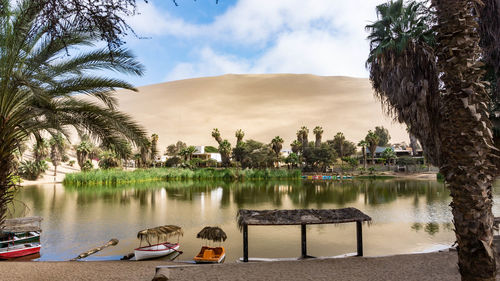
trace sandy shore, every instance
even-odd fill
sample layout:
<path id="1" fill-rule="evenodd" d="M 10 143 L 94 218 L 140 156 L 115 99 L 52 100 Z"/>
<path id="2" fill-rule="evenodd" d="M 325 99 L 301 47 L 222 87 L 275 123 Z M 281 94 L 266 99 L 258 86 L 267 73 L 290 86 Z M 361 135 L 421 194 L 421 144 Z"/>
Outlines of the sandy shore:
<path id="1" fill-rule="evenodd" d="M 365 258 L 354 257 L 335 259 L 320 259 L 300 261 L 267 262 L 253 263 L 230 263 L 219 265 L 188 265 L 177 263 L 168 263 L 160 261 L 130 262 L 124 261 L 83 262 L 0 262 L 1 280 L 147 280 L 152 280 L 157 265 L 173 265 L 170 269 L 170 280 L 183 281 L 209 278 L 211 280 L 227 281 L 240 280 L 340 280 L 406 280 L 460 280 L 457 265 L 457 257 L 456 252 L 438 252 L 432 253 L 391 256 L 387 257 Z"/>

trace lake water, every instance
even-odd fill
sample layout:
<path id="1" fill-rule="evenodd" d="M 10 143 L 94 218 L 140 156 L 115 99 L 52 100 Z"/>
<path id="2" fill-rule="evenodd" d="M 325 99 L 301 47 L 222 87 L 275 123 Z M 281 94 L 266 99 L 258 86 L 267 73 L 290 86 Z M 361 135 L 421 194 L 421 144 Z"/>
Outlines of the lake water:
<path id="1" fill-rule="evenodd" d="M 113 237 L 121 240 L 117 246 L 106 249 L 89 259 L 116 259 L 130 252 L 139 245 L 136 235 L 139 230 L 166 224 L 180 225 L 184 230 L 184 236 L 180 238 L 181 248 L 184 253 L 178 260 L 190 260 L 200 249 L 202 241 L 195 236 L 205 225 L 220 226 L 227 234 L 228 238 L 224 244 L 227 252 L 226 262 L 233 262 L 242 256 L 242 235 L 237 228 L 236 217 L 238 209 L 278 209 L 355 207 L 373 218 L 373 222 L 363 227 L 364 256 L 378 256 L 426 251 L 452 245 L 455 240 L 451 222 L 450 201 L 449 193 L 442 183 L 431 181 L 392 180 L 362 180 L 318 182 L 304 181 L 226 183 L 222 182 L 163 182 L 137 186 L 76 188 L 65 187 L 60 184 L 22 187 L 16 197 L 16 215 L 22 215 L 21 201 L 28 207 L 24 214 L 43 216 L 42 248 L 39 260 L 68 260 L 89 249 L 103 244 Z M 249 257 L 300 257 L 300 226 L 249 226 Z M 356 237 L 355 222 L 337 225 L 307 225 L 308 254 L 314 256 L 333 256 L 356 252 Z M 496 183 L 494 191 L 495 203 L 500 199 L 500 183 Z M 500 205 L 494 205 L 494 213 L 500 214 Z"/>

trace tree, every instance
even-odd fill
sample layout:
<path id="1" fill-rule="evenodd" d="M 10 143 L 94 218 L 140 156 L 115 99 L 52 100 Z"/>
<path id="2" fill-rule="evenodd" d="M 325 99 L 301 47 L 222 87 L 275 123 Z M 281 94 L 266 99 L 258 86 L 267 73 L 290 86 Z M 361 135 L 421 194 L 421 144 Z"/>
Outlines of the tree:
<path id="1" fill-rule="evenodd" d="M 99 160 L 98 164 L 99 168 L 103 169 L 107 169 L 119 167 L 120 165 L 119 159 L 118 159 L 116 154 L 113 151 L 108 150 L 102 151 L 99 156 Z"/>
<path id="2" fill-rule="evenodd" d="M 363 167 L 366 171 L 367 165 L 367 158 L 366 147 L 368 146 L 368 142 L 367 144 L 366 140 L 361 140 L 357 145 L 362 147 L 363 161 Z"/>
<path id="3" fill-rule="evenodd" d="M 34 161 L 37 162 L 39 162 L 45 159 L 49 154 L 49 143 L 43 138 L 37 138 L 35 143 L 33 146 Z"/>
<path id="4" fill-rule="evenodd" d="M 177 156 L 180 152 L 183 149 L 187 147 L 186 143 L 185 143 L 181 141 L 177 141 L 177 143 L 176 144 L 172 144 L 167 147 L 165 154 L 169 156 Z"/>
<path id="5" fill-rule="evenodd" d="M 155 165 L 155 161 L 158 154 L 158 150 L 157 145 L 158 147 L 158 140 L 159 138 L 157 134 L 152 134 L 151 139 L 151 158 L 153 162 L 153 165 Z"/>
<path id="6" fill-rule="evenodd" d="M 91 48 L 98 38 L 81 29 L 78 23 L 66 26 L 67 37 L 52 37 L 49 31 L 51 23 L 47 21 L 37 21 L 38 17 L 43 15 L 43 10 L 38 9 L 40 4 L 46 4 L 46 1 L 20 1 L 16 4 L 3 0 L 0 16 L 0 108 L 0 174 L 0 223 L 3 221 L 7 206 L 11 198 L 13 154 L 16 148 L 16 140 L 34 136 L 38 140 L 43 132 L 63 131 L 72 126 L 78 132 L 87 132 L 102 143 L 111 143 L 122 137 L 132 140 L 137 145 L 141 145 L 145 137 L 144 130 L 127 115 L 116 110 L 116 101 L 111 93 L 117 88 L 135 89 L 132 85 L 119 79 L 109 78 L 92 72 L 93 69 L 109 70 L 138 75 L 142 74 L 143 68 L 126 49 Z M 67 49 L 75 49 L 80 46 L 88 46 L 77 55 L 68 56 Z M 83 99 L 78 94 L 85 94 L 95 101 Z"/>
<path id="7" fill-rule="evenodd" d="M 196 152 L 196 147 L 194 146 L 189 146 L 186 148 L 182 149 L 179 155 L 184 157 L 184 160 L 187 161 L 191 160 L 192 158 L 193 153 Z"/>
<path id="8" fill-rule="evenodd" d="M 485 8 L 479 9 L 476 1 L 462 0 L 434 0 L 435 15 L 423 5 L 412 1 L 405 6 L 401 0 L 377 6 L 378 21 L 366 27 L 370 32 L 370 55 L 367 62 L 375 94 L 395 118 L 409 126 L 411 132 L 420 142 L 429 161 L 440 168 L 452 195 L 452 210 L 458 247 L 459 269 L 463 280 L 495 280 L 496 268 L 493 248 L 492 184 L 497 172 L 493 158 L 495 152 L 491 132 L 491 124 L 488 118 L 488 95 L 485 88 L 481 57 L 478 10 L 483 18 L 493 17 L 498 19 L 498 10 L 493 1 L 485 1 Z M 492 21 L 493 25 L 486 29 L 498 28 L 498 21 Z M 492 12 L 497 15 L 484 15 L 485 10 Z M 498 44 L 492 48 L 499 50 Z"/>
<path id="9" fill-rule="evenodd" d="M 57 175 L 57 166 L 60 164 L 61 160 L 65 154 L 65 153 L 67 146 L 66 142 L 62 134 L 58 133 L 51 138 L 49 142 L 50 146 L 51 153 L 50 154 L 51 161 L 54 167 L 54 179 Z"/>
<path id="10" fill-rule="evenodd" d="M 230 142 L 227 140 L 225 140 L 221 142 L 219 146 L 219 152 L 221 155 L 223 167 L 229 167 L 230 165 L 231 146 Z"/>
<path id="11" fill-rule="evenodd" d="M 298 154 L 300 152 L 302 144 L 302 142 L 298 140 L 294 140 L 290 145 L 293 153 Z"/>
<path id="12" fill-rule="evenodd" d="M 292 168 L 297 167 L 299 163 L 299 156 L 295 153 L 291 152 L 286 158 L 285 161 L 287 164 L 292 166 Z"/>
<path id="13" fill-rule="evenodd" d="M 303 157 L 306 164 L 305 170 L 318 171 L 325 171 L 327 167 L 334 163 L 337 157 L 336 153 L 332 146 L 331 146 L 326 143 L 322 143 L 320 147 L 308 147 L 306 150 L 305 148 Z"/>
<path id="14" fill-rule="evenodd" d="M 410 142 L 410 146 L 412 150 L 412 155 L 415 156 L 417 155 L 418 144 L 418 140 L 415 135 L 412 134 L 408 126 L 407 129 L 406 129 L 409 135 Z"/>
<path id="15" fill-rule="evenodd" d="M 84 136 L 83 138 L 82 136 L 82 140 L 79 145 L 76 146 L 76 153 L 78 165 L 80 166 L 80 169 L 82 169 L 84 165 L 89 158 L 93 148 L 93 144 L 87 139 L 89 138 Z"/>
<path id="16" fill-rule="evenodd" d="M 322 127 L 318 126 L 316 126 L 313 131 L 315 135 L 315 147 L 319 147 L 321 146 L 321 142 L 323 131 Z"/>
<path id="17" fill-rule="evenodd" d="M 395 153 L 393 149 L 388 147 L 382 153 L 382 158 L 389 164 L 393 163 L 393 160 L 397 159 L 396 153 Z"/>
<path id="18" fill-rule="evenodd" d="M 271 142 L 271 146 L 276 156 L 276 164 L 278 168 L 279 166 L 279 160 L 281 152 L 282 146 L 284 142 L 282 138 L 278 136 L 276 136 Z"/>
<path id="19" fill-rule="evenodd" d="M 302 126 L 298 132 L 298 138 L 300 134 L 300 136 L 299 140 L 301 141 L 302 145 L 302 151 L 308 147 L 308 136 L 309 130 L 306 126 Z"/>
<path id="20" fill-rule="evenodd" d="M 237 139 L 237 144 L 242 142 L 243 138 L 245 134 L 244 133 L 241 129 L 239 129 L 235 132 L 235 136 Z"/>
<path id="21" fill-rule="evenodd" d="M 378 146 L 384 147 L 387 146 L 391 138 L 389 133 L 387 129 L 382 126 L 376 126 L 375 129 L 374 133 L 379 137 L 379 141 Z"/>
<path id="22" fill-rule="evenodd" d="M 212 132 L 212 137 L 216 140 L 219 145 L 222 143 L 222 139 L 219 131 L 218 128 L 214 128 Z"/>
<path id="23" fill-rule="evenodd" d="M 376 149 L 380 140 L 378 135 L 376 135 L 373 131 L 369 130 L 367 136 L 366 134 L 365 140 L 369 147 L 372 160 L 372 164 L 375 164 L 375 159 Z"/>

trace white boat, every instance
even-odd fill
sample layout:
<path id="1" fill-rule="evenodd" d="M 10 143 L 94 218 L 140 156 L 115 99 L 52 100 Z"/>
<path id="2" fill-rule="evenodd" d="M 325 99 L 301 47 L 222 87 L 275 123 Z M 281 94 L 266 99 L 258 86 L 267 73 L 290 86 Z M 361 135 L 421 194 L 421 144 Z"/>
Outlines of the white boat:
<path id="1" fill-rule="evenodd" d="M 142 247 L 134 249 L 135 259 L 138 260 L 142 260 L 158 258 L 164 256 L 168 255 L 176 251 L 178 251 L 179 247 L 179 243 L 173 243 L 165 242 L 167 243 L 162 243 L 149 246 Z"/>

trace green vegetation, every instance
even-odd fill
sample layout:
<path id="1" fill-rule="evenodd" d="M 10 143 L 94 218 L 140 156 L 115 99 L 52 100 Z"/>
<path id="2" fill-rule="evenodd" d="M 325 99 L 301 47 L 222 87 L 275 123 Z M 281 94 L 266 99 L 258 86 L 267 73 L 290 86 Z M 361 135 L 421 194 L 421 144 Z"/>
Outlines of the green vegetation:
<path id="1" fill-rule="evenodd" d="M 300 170 L 253 169 L 237 169 L 233 168 L 221 169 L 214 169 L 208 168 L 195 170 L 179 168 L 152 168 L 150 169 L 139 169 L 132 171 L 128 171 L 112 169 L 106 170 L 92 170 L 94 171 L 67 174 L 63 183 L 66 185 L 75 185 L 79 186 L 92 185 L 114 185 L 118 184 L 163 181 L 201 180 L 258 180 L 281 179 L 300 179 L 301 175 Z"/>

